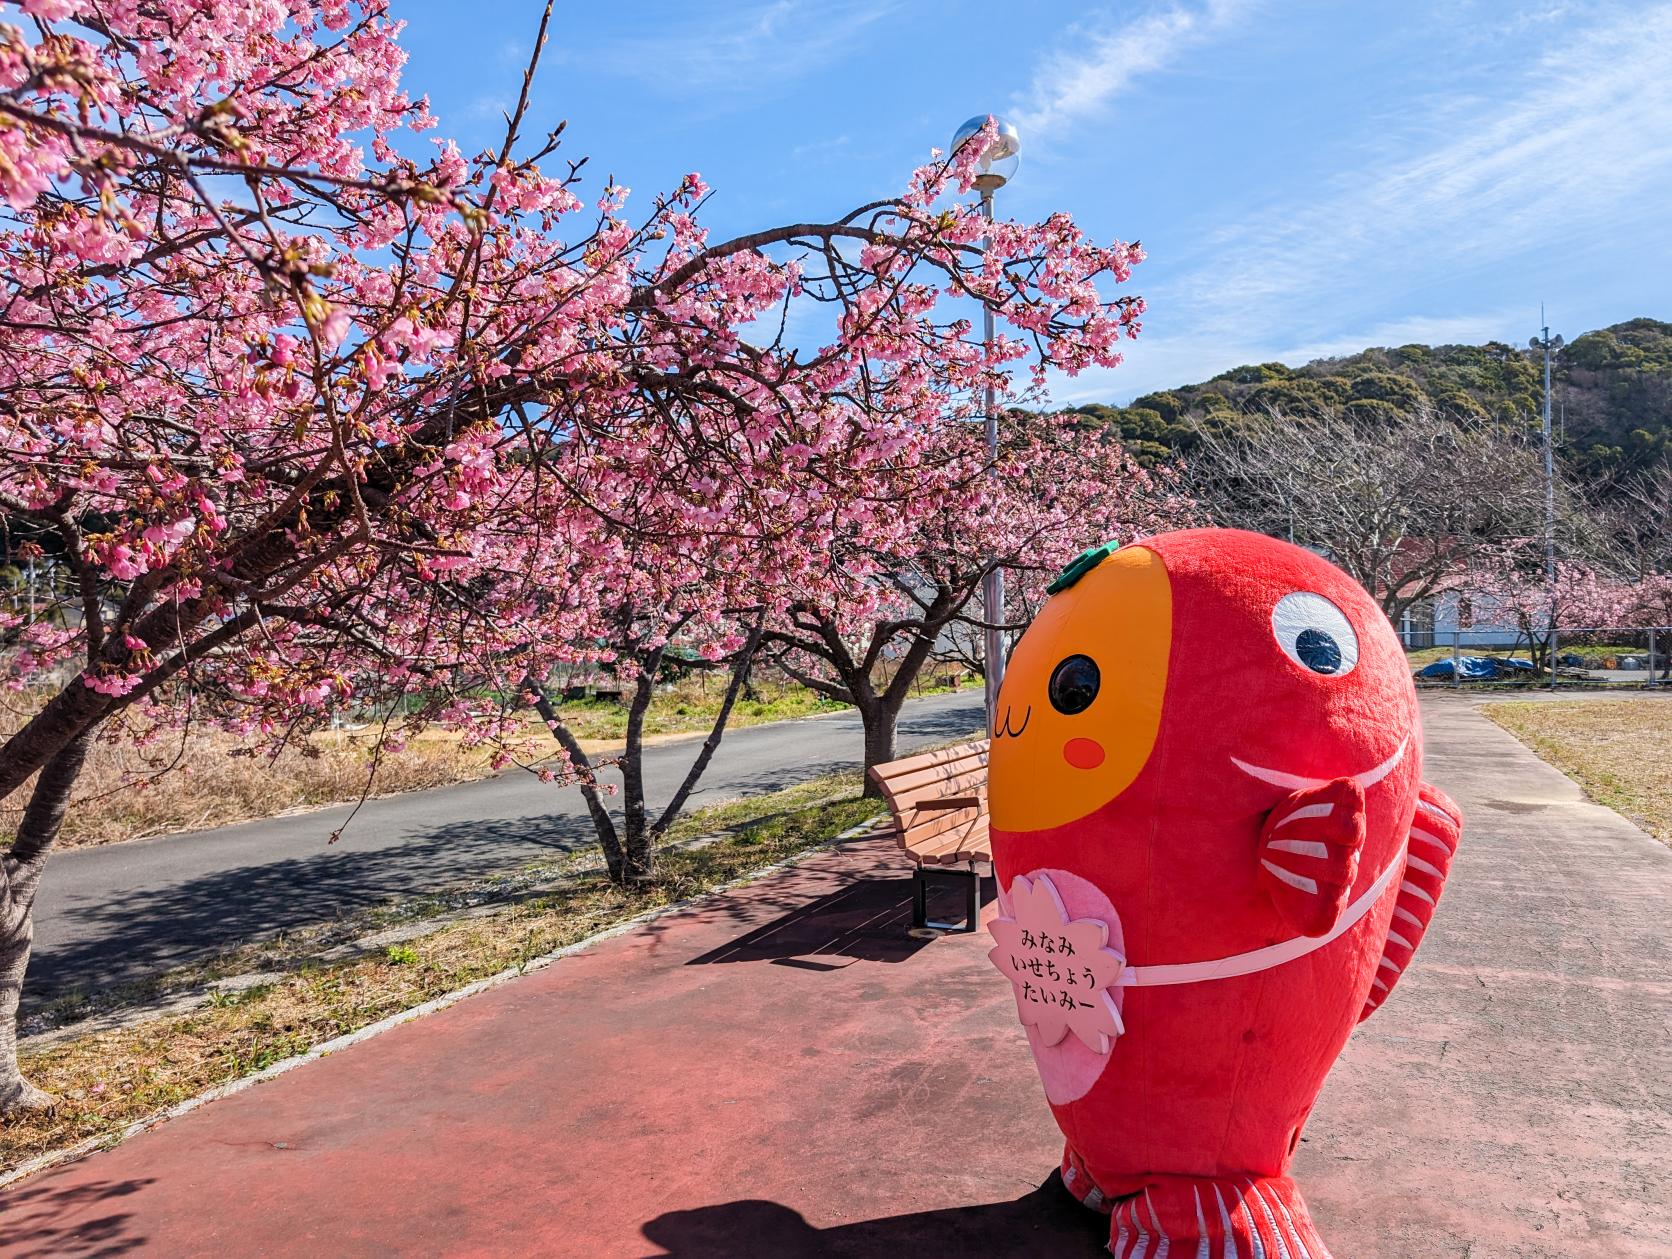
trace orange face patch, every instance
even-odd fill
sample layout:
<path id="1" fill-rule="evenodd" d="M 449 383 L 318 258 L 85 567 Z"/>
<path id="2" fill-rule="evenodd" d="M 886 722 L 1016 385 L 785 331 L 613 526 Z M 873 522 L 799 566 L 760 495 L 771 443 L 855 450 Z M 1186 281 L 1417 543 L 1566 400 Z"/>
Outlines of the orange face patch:
<path id="1" fill-rule="evenodd" d="M 1160 557 L 1141 545 L 1117 550 L 1075 584 L 1049 599 L 1014 651 L 999 698 L 999 736 L 992 741 L 989 762 L 992 823 L 1000 829 L 1021 832 L 1057 826 L 1089 814 L 1119 794 L 1137 777 L 1152 751 L 1160 721 L 1172 636 L 1171 587 Z"/>

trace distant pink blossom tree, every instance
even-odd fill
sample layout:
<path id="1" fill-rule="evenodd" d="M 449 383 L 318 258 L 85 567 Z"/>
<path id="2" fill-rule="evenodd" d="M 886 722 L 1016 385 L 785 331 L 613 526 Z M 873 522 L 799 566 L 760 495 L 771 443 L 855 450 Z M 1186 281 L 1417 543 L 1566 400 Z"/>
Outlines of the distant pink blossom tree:
<path id="1" fill-rule="evenodd" d="M 512 709 L 557 662 L 587 651 L 642 671 L 670 641 L 726 655 L 803 593 L 834 596 L 841 543 L 905 530 L 947 431 L 975 415 L 981 391 L 1116 362 L 1143 304 L 1100 292 L 1141 257 L 1135 246 L 1090 243 L 1066 216 L 991 225 L 957 201 L 993 131 L 917 172 L 906 191 L 830 221 L 792 223 L 717 242 L 697 223 L 707 188 L 696 174 L 631 218 L 626 189 L 608 183 L 583 204 L 578 163 L 559 158 L 560 130 L 526 139 L 528 99 L 550 8 L 501 142 L 478 155 L 412 139 L 434 120 L 399 84 L 404 59 L 384 0 L 2 0 L 0 20 L 0 508 L 15 555 L 50 554 L 72 574 L 74 593 L 60 613 L 30 607 L 0 625 L 20 719 L 0 746 L 0 798 L 26 801 L 0 867 L 0 1109 L 48 1102 L 16 1069 L 15 1013 L 32 939 L 34 894 L 92 738 L 153 741 L 205 720 L 278 742 L 354 707 L 404 706 L 407 726 L 440 720 L 510 757 L 535 753 Z M 810 301 L 831 310 L 829 343 L 810 349 L 783 341 L 786 308 Z M 618 878 L 643 877 L 652 861 L 644 826 L 608 857 Z M 987 346 L 972 337 L 968 310 L 985 304 L 1017 332 Z"/>
<path id="2" fill-rule="evenodd" d="M 1518 545 L 1505 550 L 1494 563 L 1483 564 L 1475 588 L 1500 610 L 1514 618 L 1520 639 L 1526 641 L 1536 670 L 1549 669 L 1549 648 L 1553 629 L 1559 642 L 1562 634 L 1635 626 L 1637 596 L 1633 585 L 1594 565 L 1574 560 L 1558 560 L 1554 581 L 1526 548 Z"/>

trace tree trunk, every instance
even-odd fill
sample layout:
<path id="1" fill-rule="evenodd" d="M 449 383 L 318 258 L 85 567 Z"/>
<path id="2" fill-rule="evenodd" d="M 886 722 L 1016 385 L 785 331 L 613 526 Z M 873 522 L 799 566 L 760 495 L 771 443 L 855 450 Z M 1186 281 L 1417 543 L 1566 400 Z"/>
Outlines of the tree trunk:
<path id="1" fill-rule="evenodd" d="M 83 733 L 66 745 L 42 769 L 10 850 L 0 858 L 0 1113 L 51 1108 L 55 1099 L 23 1078 L 17 1060 L 17 1013 L 33 939 L 33 904 L 47 855 L 60 829 L 72 789 L 85 760 L 91 734 Z"/>
<path id="2" fill-rule="evenodd" d="M 864 758 L 866 770 L 896 759 L 898 706 L 879 700 L 859 707 L 864 730 Z M 864 788 L 864 796 L 879 799 L 882 793 L 867 773 Z"/>
<path id="3" fill-rule="evenodd" d="M 55 1101 L 52 1097 L 24 1079 L 19 1068 L 17 1054 L 17 1018 L 18 1006 L 31 949 L 33 933 L 32 914 L 25 913 L 19 925 L 5 933 L 0 940 L 0 1114 L 29 1110 L 49 1109 Z"/>
<path id="4" fill-rule="evenodd" d="M 624 853 L 623 881 L 629 885 L 648 881 L 654 874 L 654 847 L 648 819 L 643 772 L 643 721 L 654 694 L 654 680 L 661 656 L 659 649 L 652 656 L 638 678 L 628 716 L 624 752 L 619 766 L 623 780 L 623 815 L 622 838 Z"/>
<path id="5" fill-rule="evenodd" d="M 710 732 L 688 770 L 684 779 L 650 830 L 649 842 L 653 847 L 677 818 L 706 769 L 721 740 L 732 710 L 741 690 L 746 687 L 765 630 L 765 615 L 764 611 L 757 621 L 733 666 L 732 676 Z"/>
<path id="6" fill-rule="evenodd" d="M 558 742 L 578 777 L 580 788 L 604 856 L 609 878 L 619 884 L 624 878 L 624 855 L 618 835 L 593 779 L 593 768 L 589 759 L 553 706 L 542 684 L 531 676 L 524 680 L 524 688 L 533 696 L 535 707 L 547 728 Z"/>

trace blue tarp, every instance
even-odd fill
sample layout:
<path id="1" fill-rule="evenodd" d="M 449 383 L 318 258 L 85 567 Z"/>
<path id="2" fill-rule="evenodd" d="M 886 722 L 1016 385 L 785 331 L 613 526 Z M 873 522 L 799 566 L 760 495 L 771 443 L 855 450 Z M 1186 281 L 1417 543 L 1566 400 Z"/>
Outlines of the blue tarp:
<path id="1" fill-rule="evenodd" d="M 1477 656 L 1461 656 L 1457 662 L 1463 680 L 1490 680 L 1505 676 L 1529 673 L 1534 670 L 1531 661 L 1514 658 L 1504 658 Z M 1416 676 L 1424 678 L 1452 678 L 1455 663 L 1450 659 L 1442 659 L 1420 670 Z"/>

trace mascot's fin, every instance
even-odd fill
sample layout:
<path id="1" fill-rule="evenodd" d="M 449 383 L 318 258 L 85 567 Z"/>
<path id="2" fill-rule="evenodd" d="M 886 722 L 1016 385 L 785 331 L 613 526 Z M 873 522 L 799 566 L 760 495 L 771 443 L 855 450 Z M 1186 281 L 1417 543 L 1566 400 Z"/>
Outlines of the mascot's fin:
<path id="1" fill-rule="evenodd" d="M 1375 979 L 1359 1019 L 1367 1018 L 1385 1000 L 1414 955 L 1433 916 L 1462 832 L 1462 812 L 1443 792 L 1429 784 L 1422 783 L 1412 823 L 1406 868 Z"/>
<path id="2" fill-rule="evenodd" d="M 1347 905 L 1367 832 L 1364 790 L 1353 778 L 1339 778 L 1323 785 L 1295 791 L 1271 810 L 1262 828 L 1258 853 L 1260 882 L 1285 919 L 1306 936 L 1323 936 L 1334 926 Z"/>
<path id="3" fill-rule="evenodd" d="M 1135 1195 L 1116 1200 L 1111 1211 L 1110 1253 L 1118 1259 L 1331 1259 L 1291 1178 L 1229 1177 L 1210 1178 L 1162 1177 Z"/>

